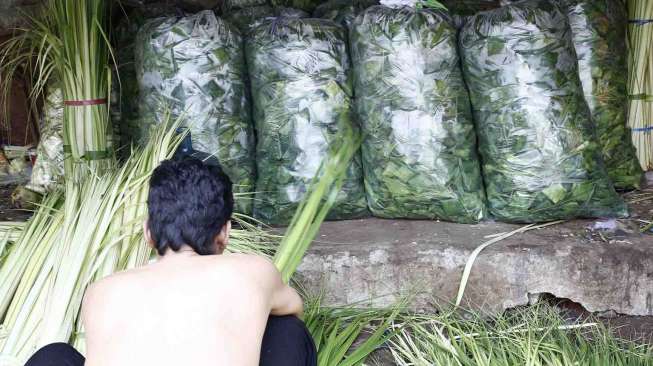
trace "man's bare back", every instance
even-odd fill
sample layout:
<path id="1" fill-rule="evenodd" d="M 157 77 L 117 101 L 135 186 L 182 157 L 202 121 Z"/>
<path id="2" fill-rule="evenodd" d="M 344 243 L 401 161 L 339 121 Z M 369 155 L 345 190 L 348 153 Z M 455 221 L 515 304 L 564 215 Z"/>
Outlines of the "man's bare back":
<path id="1" fill-rule="evenodd" d="M 237 254 L 223 254 L 228 247 L 234 203 L 231 180 L 218 166 L 205 163 L 197 159 L 177 159 L 164 162 L 151 174 L 148 198 L 148 217 L 143 226 L 144 241 L 158 253 L 158 261 L 146 266 L 110 276 L 92 285 L 86 292 L 82 308 L 82 320 L 85 327 L 86 358 L 71 346 L 63 343 L 53 343 L 40 348 L 28 361 L 26 366 L 66 365 L 73 366 L 123 366 L 166 365 L 213 366 L 217 365 L 240 366 L 317 366 L 317 351 L 307 326 L 297 318 L 303 311 L 302 301 L 297 292 L 282 282 L 280 273 L 270 261 L 260 256 Z"/>
<path id="2" fill-rule="evenodd" d="M 87 292 L 83 307 L 83 317 L 86 333 L 88 357 L 86 362 L 87 366 L 174 365 L 258 365 L 262 338 L 269 315 L 299 314 L 302 310 L 302 302 L 296 292 L 282 283 L 279 273 L 270 261 L 259 256 L 236 254 L 201 256 L 186 249 L 163 257 L 157 262 L 141 268 L 117 274 L 95 284 Z"/>

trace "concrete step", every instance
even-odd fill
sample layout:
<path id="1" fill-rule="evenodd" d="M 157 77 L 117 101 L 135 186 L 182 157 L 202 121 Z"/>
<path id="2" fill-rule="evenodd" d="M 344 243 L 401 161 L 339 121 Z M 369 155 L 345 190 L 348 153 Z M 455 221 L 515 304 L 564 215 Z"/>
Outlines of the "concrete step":
<path id="1" fill-rule="evenodd" d="M 650 220 L 653 216 L 653 200 L 631 205 L 632 217 L 624 220 L 576 220 L 515 235 L 492 245 L 480 253 L 473 266 L 463 301 L 466 306 L 492 313 L 528 303 L 542 293 L 574 301 L 592 312 L 612 312 L 637 316 L 653 316 L 653 235 L 639 234 L 640 219 Z M 370 218 L 361 220 L 330 222 L 324 224 L 317 240 L 300 267 L 298 276 L 306 288 L 313 291 L 326 290 L 326 303 L 335 305 L 357 303 L 361 305 L 382 306 L 391 304 L 399 292 L 419 291 L 412 306 L 419 309 L 431 309 L 436 303 L 441 306 L 455 300 L 465 263 L 474 249 L 496 234 L 512 231 L 522 226 L 493 222 L 469 225 L 430 221 L 386 220 Z"/>

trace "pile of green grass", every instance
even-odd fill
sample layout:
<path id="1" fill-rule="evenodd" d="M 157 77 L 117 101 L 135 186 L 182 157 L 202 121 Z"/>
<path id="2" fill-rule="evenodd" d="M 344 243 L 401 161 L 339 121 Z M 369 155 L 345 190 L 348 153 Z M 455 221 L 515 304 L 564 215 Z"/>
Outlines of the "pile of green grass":
<path id="1" fill-rule="evenodd" d="M 411 316 L 404 320 L 398 333 L 388 344 L 398 366 L 432 366 L 510 366 L 517 365 L 540 366 L 644 366 L 653 365 L 653 348 L 649 340 L 627 341 L 618 338 L 602 323 L 589 320 L 570 322 L 562 316 L 556 308 L 549 305 L 538 305 L 516 309 L 497 317 L 485 318 L 477 314 L 448 311 L 437 315 Z"/>

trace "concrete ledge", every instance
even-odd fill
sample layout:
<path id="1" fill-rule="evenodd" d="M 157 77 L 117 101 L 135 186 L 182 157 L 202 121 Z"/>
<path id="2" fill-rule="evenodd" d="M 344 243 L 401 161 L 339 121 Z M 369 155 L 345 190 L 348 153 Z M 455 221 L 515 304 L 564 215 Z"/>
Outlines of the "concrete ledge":
<path id="1" fill-rule="evenodd" d="M 474 263 L 464 300 L 467 306 L 492 313 L 527 303 L 537 294 L 548 293 L 580 303 L 590 312 L 614 311 L 621 314 L 640 316 L 653 316 L 653 236 L 638 234 L 636 217 L 653 218 L 653 201 L 632 207 L 634 214 L 631 219 L 618 221 L 615 230 L 595 230 L 596 220 L 577 220 L 513 236 L 497 243 L 483 251 Z M 393 302 L 394 294 L 414 289 L 422 291 L 413 304 L 417 309 L 429 309 L 435 299 L 440 305 L 454 302 L 465 264 L 471 252 L 491 235 L 516 229 L 517 225 L 488 222 L 477 225 L 465 225 L 441 222 L 365 219 L 325 223 L 318 239 L 300 267 L 299 278 L 309 290 L 325 289 L 327 303 L 385 305 Z"/>

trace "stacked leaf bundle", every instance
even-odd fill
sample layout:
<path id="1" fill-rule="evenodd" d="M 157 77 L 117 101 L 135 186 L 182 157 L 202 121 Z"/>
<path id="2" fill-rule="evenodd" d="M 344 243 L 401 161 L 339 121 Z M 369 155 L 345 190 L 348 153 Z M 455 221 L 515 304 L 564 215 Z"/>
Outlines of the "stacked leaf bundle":
<path id="1" fill-rule="evenodd" d="M 245 8 L 230 12 L 225 15 L 225 19 L 237 27 L 243 36 L 246 36 L 249 31 L 257 26 L 267 18 L 272 17 L 306 18 L 310 16 L 307 12 L 297 9 L 281 7 L 273 7 L 266 5 Z"/>
<path id="2" fill-rule="evenodd" d="M 645 170 L 653 170 L 653 20 L 653 2 L 649 0 L 628 0 L 630 53 L 628 90 L 630 99 L 629 108 L 629 125 L 632 129 L 633 141 L 637 149 L 638 156 L 641 166 Z"/>
<path id="3" fill-rule="evenodd" d="M 578 65 L 570 35 L 571 31 L 567 18 L 555 4 L 545 0 L 527 0 L 495 10 L 481 13 L 471 18 L 461 30 L 460 39 L 464 74 L 469 87 L 477 128 L 488 202 L 491 214 L 500 220 L 520 222 L 534 222 L 577 217 L 616 216 L 626 215 L 625 204 L 616 193 L 606 171 L 578 74 Z"/>
<path id="4" fill-rule="evenodd" d="M 572 31 L 572 38 L 578 58 L 579 72 L 586 99 L 588 103 L 608 173 L 615 187 L 623 189 L 639 188 L 644 174 L 638 162 L 635 149 L 632 143 L 631 133 L 627 127 L 627 57 L 626 34 L 627 14 L 623 3 L 616 0 L 564 0 L 562 3 L 569 19 Z"/>
<path id="5" fill-rule="evenodd" d="M 362 13 L 354 21 L 351 32 L 351 44 L 357 96 L 357 111 L 363 127 L 364 135 L 362 150 L 366 190 L 370 209 L 374 215 L 389 218 L 445 219 L 451 221 L 471 223 L 481 220 L 485 213 L 484 195 L 479 160 L 476 151 L 476 139 L 469 100 L 459 65 L 456 31 L 444 14 L 430 10 L 401 7 L 372 6 Z"/>
<path id="6" fill-rule="evenodd" d="M 178 18 L 159 18 L 146 23 L 138 33 L 136 47 L 136 68 L 140 91 L 140 103 L 139 124 L 133 128 L 145 137 L 150 123 L 159 123 L 166 115 L 168 107 L 172 109 L 173 116 L 183 116 L 190 131 L 194 149 L 216 156 L 234 183 L 235 193 L 245 193 L 253 190 L 255 176 L 254 149 L 254 134 L 251 122 L 249 101 L 245 83 L 246 77 L 241 36 L 231 25 L 216 17 L 212 11 L 204 11 L 194 15 Z M 240 198 L 237 203 L 237 211 L 245 213 L 251 212 L 252 200 Z"/>
<path id="7" fill-rule="evenodd" d="M 280 224 L 288 223 L 318 170 L 322 160 L 338 142 L 338 137 L 343 128 L 356 128 L 352 108 L 352 91 L 345 29 L 329 20 L 276 18 L 266 21 L 250 32 L 246 45 L 247 62 L 251 81 L 255 123 L 257 132 L 257 161 L 258 173 L 254 211 L 255 216 L 269 223 Z M 344 185 L 328 218 L 353 218 L 365 215 L 367 211 L 362 179 L 360 157 L 356 156 L 349 167 Z"/>

